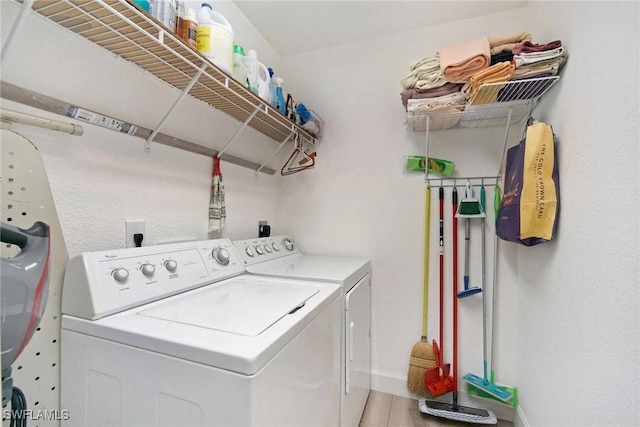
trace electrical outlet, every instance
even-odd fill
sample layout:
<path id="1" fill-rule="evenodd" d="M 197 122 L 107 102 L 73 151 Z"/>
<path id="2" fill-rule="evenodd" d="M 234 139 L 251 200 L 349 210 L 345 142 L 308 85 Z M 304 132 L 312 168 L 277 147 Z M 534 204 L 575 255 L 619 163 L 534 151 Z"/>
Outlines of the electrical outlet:
<path id="1" fill-rule="evenodd" d="M 146 232 L 146 224 L 144 220 L 125 220 L 125 240 L 127 248 L 136 246 L 134 240 L 134 234 L 142 234 L 143 236 L 142 246 L 146 246 L 148 239 Z"/>

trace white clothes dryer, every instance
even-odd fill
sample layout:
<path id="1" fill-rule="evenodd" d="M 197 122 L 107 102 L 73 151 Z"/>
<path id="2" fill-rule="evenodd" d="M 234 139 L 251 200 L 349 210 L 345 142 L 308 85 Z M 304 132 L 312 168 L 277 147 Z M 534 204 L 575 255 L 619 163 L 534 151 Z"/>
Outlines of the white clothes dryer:
<path id="1" fill-rule="evenodd" d="M 340 341 L 341 345 L 341 386 L 340 397 L 341 427 L 358 427 L 371 387 L 371 268 L 369 259 L 346 257 L 307 255 L 300 252 L 294 241 L 290 236 L 283 235 L 264 238 L 247 239 L 233 242 L 238 254 L 242 257 L 245 268 L 248 273 L 265 277 L 294 279 L 310 281 L 335 283 L 340 286 L 342 306 Z"/>
<path id="2" fill-rule="evenodd" d="M 253 276 L 244 273 L 243 264 L 228 239 L 214 240 L 86 253 L 70 259 L 64 279 L 62 329 L 61 404 L 70 414 L 64 425 L 85 426 L 310 426 L 323 427 L 339 425 L 339 367 L 340 289 L 336 284 Z"/>

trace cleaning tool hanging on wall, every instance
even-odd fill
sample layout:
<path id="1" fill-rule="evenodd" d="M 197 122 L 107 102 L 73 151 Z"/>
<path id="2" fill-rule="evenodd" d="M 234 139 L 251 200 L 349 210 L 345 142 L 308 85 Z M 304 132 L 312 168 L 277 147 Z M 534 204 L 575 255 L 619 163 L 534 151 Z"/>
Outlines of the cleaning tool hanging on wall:
<path id="1" fill-rule="evenodd" d="M 513 396 L 512 392 L 489 381 L 487 370 L 487 338 L 486 299 L 486 292 L 482 292 L 482 305 L 483 327 L 483 378 L 471 373 L 464 375 L 463 378 L 467 383 L 478 388 L 504 402 L 509 402 Z M 482 262 L 481 286 L 484 288 L 485 280 L 485 265 L 486 261 L 485 248 L 485 222 L 483 218 L 481 226 Z M 480 203 L 483 209 L 485 209 L 485 189 L 483 184 L 480 191 Z"/>
<path id="2" fill-rule="evenodd" d="M 469 287 L 469 265 L 470 255 L 469 251 L 470 247 L 470 218 L 481 218 L 484 226 L 484 220 L 485 214 L 484 209 L 478 199 L 473 197 L 473 188 L 468 180 L 467 182 L 465 192 L 465 197 L 461 199 L 460 203 L 458 206 L 455 216 L 465 218 L 465 248 L 464 271 L 464 290 L 457 293 L 458 298 L 463 298 L 482 292 L 482 287 Z"/>
<path id="3" fill-rule="evenodd" d="M 226 216 L 225 197 L 224 183 L 220 166 L 220 158 L 217 156 L 213 156 L 213 170 L 211 188 L 209 210 L 209 232 L 220 232 L 224 228 Z"/>
<path id="4" fill-rule="evenodd" d="M 490 370 L 489 380 L 491 384 L 495 384 L 494 360 L 495 348 L 494 334 L 496 320 L 495 309 L 497 298 L 497 275 L 498 237 L 496 233 L 493 233 L 493 267 L 492 288 L 491 311 L 491 330 L 489 339 L 490 343 L 490 354 L 489 358 Z M 469 383 L 467 389 L 468 394 L 472 397 L 495 401 L 499 403 L 505 404 L 513 408 L 517 408 L 518 404 L 518 392 L 517 387 L 501 384 L 496 384 L 511 393 L 511 398 L 506 402 Z M 500 195 L 500 188 L 497 184 L 494 188 L 494 223 L 497 221 L 501 198 Z"/>
<path id="5" fill-rule="evenodd" d="M 432 397 L 437 397 L 453 390 L 453 378 L 449 375 L 450 369 L 450 364 L 443 364 L 444 340 L 444 189 L 441 185 L 439 188 L 439 339 L 440 345 L 433 339 L 433 348 L 436 356 L 437 366 L 429 369 L 425 373 L 425 387 Z"/>
<path id="6" fill-rule="evenodd" d="M 423 394 L 424 376 L 427 369 L 432 368 L 436 366 L 436 356 L 432 347 L 427 340 L 428 297 L 429 259 L 430 217 L 431 203 L 431 186 L 427 184 L 426 192 L 425 211 L 424 259 L 423 286 L 422 335 L 420 341 L 413 346 L 411 353 L 407 383 L 409 391 L 415 394 Z"/>
<path id="7" fill-rule="evenodd" d="M 452 294 L 453 308 L 453 383 L 452 404 L 449 403 L 421 398 L 418 402 L 418 406 L 420 411 L 427 414 L 458 421 L 482 424 L 497 424 L 497 419 L 492 411 L 479 408 L 464 406 L 458 404 L 457 352 L 457 299 L 456 295 L 457 287 L 457 222 L 456 211 L 458 206 L 457 199 L 457 188 L 454 186 L 452 194 L 453 240 L 453 290 Z"/>
<path id="8" fill-rule="evenodd" d="M 496 230 L 499 237 L 504 240 L 531 246 L 551 240 L 556 226 L 560 199 L 558 166 L 555 151 L 556 139 L 551 127 L 543 122 L 536 123 L 530 118 L 526 131 L 526 137 L 517 145 L 508 150 L 506 163 L 504 196 L 501 203 Z"/>

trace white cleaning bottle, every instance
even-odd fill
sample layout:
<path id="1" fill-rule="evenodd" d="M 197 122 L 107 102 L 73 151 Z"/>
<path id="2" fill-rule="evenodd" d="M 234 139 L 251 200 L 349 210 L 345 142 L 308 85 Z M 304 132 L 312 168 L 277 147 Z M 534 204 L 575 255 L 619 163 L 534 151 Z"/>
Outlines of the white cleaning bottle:
<path id="1" fill-rule="evenodd" d="M 197 14 L 198 29 L 197 30 L 197 51 L 201 53 L 213 62 L 217 66 L 230 75 L 233 75 L 233 58 L 234 34 L 230 24 L 221 14 L 213 10 L 212 6 L 208 3 L 204 2 Z"/>

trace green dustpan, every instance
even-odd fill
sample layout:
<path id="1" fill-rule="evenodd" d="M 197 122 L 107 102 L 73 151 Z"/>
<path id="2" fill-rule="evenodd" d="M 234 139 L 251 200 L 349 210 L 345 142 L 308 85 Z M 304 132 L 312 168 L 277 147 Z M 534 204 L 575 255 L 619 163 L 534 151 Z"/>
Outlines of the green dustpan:
<path id="1" fill-rule="evenodd" d="M 467 181 L 465 192 L 465 196 L 459 202 L 455 216 L 459 218 L 485 218 L 486 216 L 485 212 L 478 198 L 473 197 L 473 188 L 470 182 Z"/>

